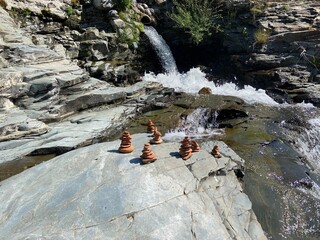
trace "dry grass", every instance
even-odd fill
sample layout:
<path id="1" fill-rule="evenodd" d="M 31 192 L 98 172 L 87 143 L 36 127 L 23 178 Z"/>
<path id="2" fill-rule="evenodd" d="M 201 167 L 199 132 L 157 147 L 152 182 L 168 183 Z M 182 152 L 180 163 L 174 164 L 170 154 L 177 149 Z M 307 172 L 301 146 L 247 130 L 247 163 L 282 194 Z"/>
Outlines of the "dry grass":
<path id="1" fill-rule="evenodd" d="M 268 42 L 270 35 L 270 34 L 267 30 L 263 29 L 259 29 L 254 33 L 255 41 L 258 43 L 262 44 L 266 44 Z"/>
<path id="2" fill-rule="evenodd" d="M 7 4 L 5 0 L 0 0 L 0 6 L 5 9 L 6 9 Z"/>

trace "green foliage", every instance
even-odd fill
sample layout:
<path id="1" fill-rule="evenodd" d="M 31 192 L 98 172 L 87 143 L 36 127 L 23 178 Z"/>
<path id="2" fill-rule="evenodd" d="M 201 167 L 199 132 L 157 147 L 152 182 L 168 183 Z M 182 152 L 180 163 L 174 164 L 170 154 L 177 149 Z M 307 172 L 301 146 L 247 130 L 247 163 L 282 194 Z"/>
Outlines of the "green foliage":
<path id="1" fill-rule="evenodd" d="M 24 17 L 26 17 L 31 15 L 31 10 L 27 8 L 26 8 L 22 10 L 21 13 Z"/>
<path id="2" fill-rule="evenodd" d="M 259 29 L 254 33 L 255 41 L 260 44 L 266 44 L 268 42 L 270 35 L 270 33 L 266 30 L 262 28 Z"/>
<path id="3" fill-rule="evenodd" d="M 75 11 L 74 10 L 72 6 L 68 6 L 65 10 L 66 14 L 69 16 L 73 15 Z"/>
<path id="4" fill-rule="evenodd" d="M 310 62 L 315 68 L 320 69 L 320 57 L 315 56 L 311 56 L 313 57 L 310 59 Z"/>
<path id="5" fill-rule="evenodd" d="M 250 11 L 253 17 L 253 20 L 256 20 L 256 16 L 257 16 L 263 13 L 267 6 L 267 2 L 264 0 L 254 0 L 252 1 L 251 2 L 251 6 Z"/>
<path id="6" fill-rule="evenodd" d="M 208 0 L 173 0 L 176 7 L 176 11 L 168 15 L 176 23 L 178 27 L 183 29 L 190 33 L 192 39 L 195 44 L 198 44 L 203 41 L 207 37 L 212 35 L 213 32 L 217 32 L 222 31 L 219 24 L 214 22 L 221 17 L 219 13 L 219 7 L 213 6 L 213 2 Z"/>
<path id="7" fill-rule="evenodd" d="M 235 20 L 237 16 L 237 10 L 235 9 L 231 10 L 230 9 L 227 13 L 227 15 L 223 18 L 224 26 L 227 29 L 232 27 L 234 22 L 235 22 Z"/>
<path id="8" fill-rule="evenodd" d="M 128 11 L 123 11 L 119 12 L 119 18 L 124 21 L 126 25 L 125 28 L 117 30 L 118 35 L 118 39 L 121 43 L 125 43 L 132 47 L 134 46 L 134 44 L 138 43 L 140 38 L 140 32 L 144 32 L 144 25 L 140 22 L 140 18 L 138 14 L 132 10 L 126 10 Z"/>
<path id="9" fill-rule="evenodd" d="M 124 11 L 128 9 L 129 9 L 130 6 L 132 2 L 132 0 L 117 0 L 116 3 L 116 9 L 119 11 Z"/>

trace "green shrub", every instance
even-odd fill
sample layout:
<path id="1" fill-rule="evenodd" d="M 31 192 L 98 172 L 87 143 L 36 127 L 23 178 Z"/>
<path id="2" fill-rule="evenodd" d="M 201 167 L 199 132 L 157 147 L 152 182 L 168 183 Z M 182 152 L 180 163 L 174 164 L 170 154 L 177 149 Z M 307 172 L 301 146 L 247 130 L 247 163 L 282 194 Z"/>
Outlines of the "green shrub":
<path id="1" fill-rule="evenodd" d="M 256 16 L 261 15 L 265 10 L 267 6 L 267 2 L 266 2 L 263 0 L 255 0 L 251 1 L 251 6 L 250 11 L 253 17 L 253 20 L 256 20 Z"/>
<path id="2" fill-rule="evenodd" d="M 116 9 L 119 11 L 124 11 L 128 9 L 130 7 L 132 0 L 117 0 L 116 3 Z"/>
<path id="3" fill-rule="evenodd" d="M 314 56 L 313 55 L 310 61 L 310 62 L 315 68 L 320 69 L 320 57 Z"/>
<path id="4" fill-rule="evenodd" d="M 31 11 L 30 9 L 26 8 L 22 10 L 21 9 L 21 13 L 23 17 L 25 17 L 30 16 L 32 12 Z"/>
<path id="5" fill-rule="evenodd" d="M 178 2 L 178 0 L 174 0 L 176 11 L 168 15 L 176 23 L 178 27 L 183 29 L 190 33 L 192 39 L 195 44 L 198 44 L 214 32 L 222 31 L 219 24 L 214 21 L 221 17 L 219 13 L 219 7 L 213 6 L 213 2 L 208 0 L 182 0 Z"/>
<path id="6" fill-rule="evenodd" d="M 70 6 L 68 6 L 65 10 L 66 14 L 69 16 L 73 15 L 74 13 L 74 9 Z"/>
<path id="7" fill-rule="evenodd" d="M 120 11 L 119 14 L 119 18 L 124 21 L 126 25 L 123 29 L 119 29 L 117 30 L 118 38 L 119 42 L 128 44 L 131 48 L 135 44 L 139 42 L 140 36 L 140 32 L 144 32 L 144 26 L 140 21 L 140 16 L 135 12 L 131 10 L 127 11 Z"/>
<path id="8" fill-rule="evenodd" d="M 262 28 L 258 29 L 254 34 L 255 40 L 257 43 L 263 44 L 266 44 L 268 42 L 270 35 L 270 33 L 266 30 Z"/>

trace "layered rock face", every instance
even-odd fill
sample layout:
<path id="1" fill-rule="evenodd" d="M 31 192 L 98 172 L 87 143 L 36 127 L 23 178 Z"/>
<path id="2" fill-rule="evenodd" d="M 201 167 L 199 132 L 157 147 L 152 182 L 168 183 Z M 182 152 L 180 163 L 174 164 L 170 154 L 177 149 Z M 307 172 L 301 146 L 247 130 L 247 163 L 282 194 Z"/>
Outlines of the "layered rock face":
<path id="1" fill-rule="evenodd" d="M 52 49 L 45 45 L 35 45 L 24 31 L 19 28 L 5 10 L 0 7 L 0 103 L 0 146 L 1 156 L 0 163 L 8 162 L 29 154 L 62 153 L 100 140 L 112 135 L 115 131 L 119 131 L 130 119 L 147 107 L 155 103 L 159 97 L 158 93 L 164 89 L 158 84 L 152 83 L 148 84 L 139 82 L 132 86 L 124 87 L 115 87 L 105 81 L 90 77 L 88 73 L 63 53 L 57 50 L 58 44 Z M 152 99 L 146 104 L 145 99 L 153 95 Z M 84 37 L 89 38 L 87 30 Z M 125 103 L 118 107 L 118 103 Z"/>
<path id="2" fill-rule="evenodd" d="M 243 76 L 246 83 L 260 88 L 269 89 L 269 93 L 281 102 L 301 102 L 303 101 L 310 102 L 317 106 L 320 106 L 320 80 L 319 63 L 320 55 L 319 48 L 320 38 L 319 23 L 320 3 L 317 1 L 269 1 L 265 3 L 261 1 L 260 9 L 259 6 L 251 6 L 251 12 L 257 8 L 261 11 L 254 16 L 254 21 L 248 12 L 239 15 L 239 23 L 236 30 L 234 29 L 228 33 L 224 45 L 232 56 L 231 59 Z M 258 40 L 255 36 L 259 30 L 264 30 L 266 34 L 264 39 Z M 254 24 L 255 29 L 251 28 Z"/>
<path id="3" fill-rule="evenodd" d="M 64 154 L 2 182 L 0 192 L 2 220 L 0 227 L 1 237 L 10 236 L 10 239 L 28 238 L 33 239 L 43 238 L 48 239 L 206 239 L 266 239 L 264 234 L 251 208 L 251 203 L 244 193 L 233 171 L 243 165 L 243 160 L 221 142 L 210 142 L 201 147 L 210 151 L 214 144 L 219 144 L 223 157 L 217 160 L 207 150 L 201 150 L 185 162 L 178 155 L 179 143 L 168 143 L 152 146 L 152 150 L 159 159 L 153 163 L 142 166 L 140 156 L 144 143 L 150 140 L 147 134 L 134 134 L 132 143 L 135 149 L 132 153 L 125 155 L 118 153 L 119 140 L 114 142 L 97 144 Z"/>

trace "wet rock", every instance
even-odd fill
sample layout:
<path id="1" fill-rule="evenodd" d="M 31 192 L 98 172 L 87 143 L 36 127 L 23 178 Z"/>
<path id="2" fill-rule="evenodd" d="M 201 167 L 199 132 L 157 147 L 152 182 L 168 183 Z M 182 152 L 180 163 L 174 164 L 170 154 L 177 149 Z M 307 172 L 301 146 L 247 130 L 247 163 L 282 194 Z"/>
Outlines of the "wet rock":
<path id="1" fill-rule="evenodd" d="M 216 120 L 219 121 L 227 120 L 231 119 L 240 118 L 248 117 L 248 114 L 245 112 L 241 110 L 235 109 L 221 109 L 223 110 L 218 110 L 218 115 Z"/>
<path id="2" fill-rule="evenodd" d="M 301 102 L 303 98 L 308 102 L 318 105 L 319 100 L 317 100 L 320 94 L 310 87 L 305 88 L 305 83 L 314 81 L 316 75 L 315 70 L 314 59 L 318 58 L 319 52 L 317 49 L 320 33 L 317 27 L 317 21 L 320 4 L 316 2 L 297 1 L 295 4 L 284 2 L 280 2 L 267 4 L 263 10 L 263 14 L 258 14 L 253 21 L 252 17 L 246 18 L 242 18 L 241 23 L 237 22 L 231 29 L 227 30 L 228 37 L 222 42 L 231 55 L 231 60 L 237 69 L 244 83 L 251 85 L 257 88 L 269 89 L 278 100 L 280 102 Z M 266 29 L 271 34 L 262 48 L 256 41 L 254 36 L 257 32 L 259 28 Z M 289 89 L 286 89 L 285 83 L 290 83 L 300 90 L 293 92 Z M 281 89 L 280 95 L 276 96 L 278 91 L 272 91 L 275 89 Z M 239 21 L 242 16 L 242 13 L 235 18 Z M 251 27 L 254 20 L 255 27 Z"/>
<path id="3" fill-rule="evenodd" d="M 199 94 L 205 95 L 209 95 L 212 94 L 212 90 L 209 88 L 205 87 L 201 89 L 200 89 L 198 93 Z"/>

